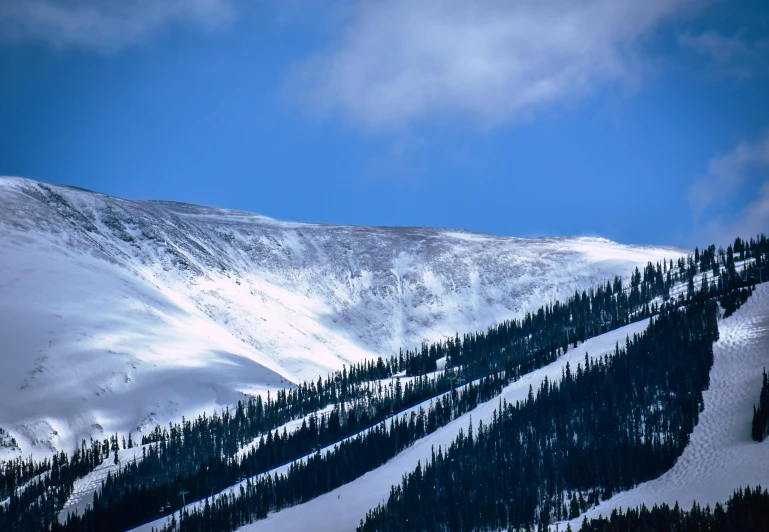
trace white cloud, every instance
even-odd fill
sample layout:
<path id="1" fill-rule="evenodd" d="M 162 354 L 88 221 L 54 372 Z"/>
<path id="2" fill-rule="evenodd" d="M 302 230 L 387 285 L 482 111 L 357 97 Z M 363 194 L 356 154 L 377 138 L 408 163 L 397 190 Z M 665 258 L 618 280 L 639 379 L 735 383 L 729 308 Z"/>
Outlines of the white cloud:
<path id="1" fill-rule="evenodd" d="M 178 22 L 192 23 L 207 29 L 214 28 L 231 20 L 234 14 L 233 0 L 3 0 L 0 10 L 0 39 L 19 41 L 30 40 L 44 42 L 59 48 L 79 48 L 110 53 L 141 42 L 171 23 Z"/>
<path id="2" fill-rule="evenodd" d="M 447 113 L 465 114 L 487 125 L 505 122 L 542 107 L 583 97 L 602 82 L 632 80 L 636 75 L 640 41 L 667 20 L 703 2 L 695 0 L 474 0 L 360 0 L 353 10 L 346 29 L 329 48 L 307 59 L 296 71 L 288 87 L 289 93 L 305 100 L 314 112 L 341 112 L 348 120 L 371 129 L 396 127 L 432 114 Z"/>
<path id="3" fill-rule="evenodd" d="M 761 39 L 749 42 L 742 31 L 732 36 L 725 36 L 715 31 L 708 31 L 698 34 L 683 34 L 678 36 L 678 42 L 681 47 L 692 50 L 712 63 L 715 75 L 730 76 L 741 78 L 747 78 L 769 67 L 769 39 Z"/>

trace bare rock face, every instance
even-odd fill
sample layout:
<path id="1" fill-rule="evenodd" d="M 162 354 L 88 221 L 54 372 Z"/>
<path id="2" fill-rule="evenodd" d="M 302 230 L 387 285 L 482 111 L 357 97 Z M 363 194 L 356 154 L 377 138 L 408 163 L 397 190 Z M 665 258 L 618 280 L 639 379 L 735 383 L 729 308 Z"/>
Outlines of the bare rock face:
<path id="1" fill-rule="evenodd" d="M 621 245 L 598 237 L 524 239 L 437 228 L 335 226 L 284 222 L 249 213 L 169 202 L 125 200 L 83 190 L 14 178 L 0 178 L 0 406 L 0 427 L 19 444 L 0 448 L 0 458 L 10 452 L 45 454 L 53 448 L 71 448 L 84 437 L 137 430 L 234 403 L 245 394 L 261 393 L 325 374 L 341 366 L 464 332 L 479 330 L 618 276 L 627 276 L 638 265 L 679 257 L 682 249 Z"/>

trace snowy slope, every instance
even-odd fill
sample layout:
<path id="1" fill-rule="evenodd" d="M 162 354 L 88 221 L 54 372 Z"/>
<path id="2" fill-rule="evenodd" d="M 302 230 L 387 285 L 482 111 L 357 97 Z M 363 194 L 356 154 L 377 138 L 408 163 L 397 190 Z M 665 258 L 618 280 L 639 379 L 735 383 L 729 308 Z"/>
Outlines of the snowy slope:
<path id="1" fill-rule="evenodd" d="M 635 266 L 681 255 L 677 249 L 621 245 L 599 238 L 507 238 L 447 229 L 334 226 L 283 222 L 248 213 L 168 202 L 128 201 L 91 192 L 15 178 L 0 178 L 0 423 L 19 443 L 24 454 L 46 455 L 53 448 L 70 449 L 83 438 L 138 429 L 235 402 L 244 393 L 258 393 L 326 373 L 343 365 L 470 330 L 477 330 L 619 275 L 627 276 Z M 0 459 L 19 451 L 0 448 Z"/>
<path id="2" fill-rule="evenodd" d="M 60 511 L 58 518 L 60 523 L 65 523 L 67 518 L 68 514 L 82 514 L 86 507 L 92 505 L 94 494 L 101 486 L 109 474 L 115 475 L 120 468 L 133 461 L 140 462 L 143 457 L 143 449 L 150 445 L 138 446 L 129 449 L 121 449 L 118 454 L 120 462 L 116 465 L 111 456 L 85 476 L 75 480 L 72 493 Z"/>
<path id="3" fill-rule="evenodd" d="M 714 345 L 714 362 L 709 389 L 704 392 L 704 409 L 693 432 L 689 443 L 673 468 L 658 478 L 616 495 L 587 512 L 587 517 L 607 516 L 614 509 L 666 503 L 672 506 L 677 502 L 684 509 L 690 508 L 693 502 L 713 507 L 716 502 L 724 503 L 737 488 L 756 485 L 769 486 L 769 440 L 759 443 L 752 440 L 750 434 L 753 404 L 757 404 L 761 386 L 762 370 L 769 367 L 769 284 L 759 285 L 747 302 L 731 316 L 719 323 L 720 340 Z M 573 530 L 577 530 L 583 516 L 571 522 Z"/>
<path id="4" fill-rule="evenodd" d="M 588 340 L 568 352 L 553 363 L 523 376 L 520 380 L 505 387 L 500 395 L 468 412 L 409 447 L 387 463 L 355 480 L 308 502 L 270 514 L 267 518 L 241 528 L 242 532 L 251 532 L 281 530 L 312 530 L 316 532 L 338 532 L 354 530 L 369 509 L 384 501 L 389 494 L 391 485 L 400 483 L 403 475 L 412 471 L 420 461 L 424 464 L 431 456 L 433 447 L 448 446 L 456 437 L 460 429 L 467 431 L 471 419 L 476 428 L 481 420 L 488 424 L 492 419 L 492 415 L 502 399 L 511 402 L 525 400 L 531 385 L 536 391 L 546 377 L 552 381 L 559 381 L 567 362 L 574 368 L 583 361 L 586 353 L 592 359 L 614 351 L 616 343 L 624 344 L 626 338 L 643 332 L 648 324 L 647 319 Z M 139 527 L 134 531 L 148 532 L 165 524 L 167 517 Z M 271 472 L 286 472 L 290 465 L 284 465 Z M 422 406 L 426 407 L 430 401 L 426 401 Z"/>

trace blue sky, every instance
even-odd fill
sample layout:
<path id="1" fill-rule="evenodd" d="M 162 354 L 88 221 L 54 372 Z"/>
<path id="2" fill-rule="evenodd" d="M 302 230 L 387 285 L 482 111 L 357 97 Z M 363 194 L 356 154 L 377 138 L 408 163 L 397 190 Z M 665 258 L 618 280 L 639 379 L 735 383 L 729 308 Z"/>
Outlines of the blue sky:
<path id="1" fill-rule="evenodd" d="M 769 230 L 769 7 L 765 1 L 623 0 L 477 0 L 327 0 L 166 0 L 5 0 L 0 11 L 0 174 L 74 185 L 132 199 L 167 199 L 247 210 L 282 219 L 326 223 L 448 226 L 514 236 L 590 234 L 625 242 L 691 246 Z"/>

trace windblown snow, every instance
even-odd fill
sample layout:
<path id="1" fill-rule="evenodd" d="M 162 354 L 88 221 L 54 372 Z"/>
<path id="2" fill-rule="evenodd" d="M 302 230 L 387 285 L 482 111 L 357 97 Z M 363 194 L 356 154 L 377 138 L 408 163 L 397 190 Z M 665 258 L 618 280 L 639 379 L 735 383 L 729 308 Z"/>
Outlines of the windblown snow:
<path id="1" fill-rule="evenodd" d="M 618 276 L 628 276 L 635 266 L 683 255 L 682 249 L 622 245 L 600 238 L 550 238 L 528 239 L 492 236 L 458 230 L 408 227 L 363 227 L 289 223 L 238 211 L 159 201 L 129 201 L 83 190 L 14 178 L 0 178 L 0 426 L 19 442 L 19 448 L 1 447 L 0 458 L 21 454 L 48 455 L 53 448 L 70 450 L 83 438 L 130 432 L 233 403 L 243 396 L 289 385 L 370 357 L 395 354 L 398 349 L 489 326 Z"/>

